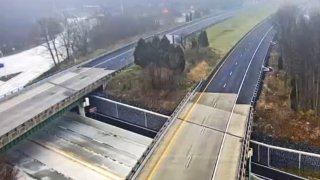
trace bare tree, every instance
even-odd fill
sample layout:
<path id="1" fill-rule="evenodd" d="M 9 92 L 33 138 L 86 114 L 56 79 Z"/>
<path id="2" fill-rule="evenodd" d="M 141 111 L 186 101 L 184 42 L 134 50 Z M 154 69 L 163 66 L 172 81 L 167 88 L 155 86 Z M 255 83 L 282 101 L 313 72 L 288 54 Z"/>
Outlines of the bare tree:
<path id="1" fill-rule="evenodd" d="M 61 34 L 61 41 L 62 47 L 63 47 L 66 54 L 66 59 L 69 60 L 71 59 L 72 54 L 72 50 L 73 44 L 75 40 L 74 39 L 75 35 L 74 35 L 76 30 L 75 26 L 75 22 L 73 21 L 69 21 L 66 15 L 64 15 L 62 25 L 63 23 L 63 28 L 64 30 Z"/>
<path id="2" fill-rule="evenodd" d="M 291 81 L 292 82 L 287 84 L 290 85 L 291 95 L 290 94 L 292 108 L 296 110 L 303 111 L 314 110 L 319 115 L 320 105 L 319 106 L 320 99 L 319 95 L 320 81 L 320 51 L 319 53 L 320 45 L 320 13 L 317 11 L 311 11 L 307 14 L 302 12 L 300 8 L 294 5 L 287 5 L 279 10 L 276 16 L 276 23 L 278 31 L 278 38 L 281 49 L 281 55 L 283 63 L 283 67 Z"/>
<path id="3" fill-rule="evenodd" d="M 56 39 L 59 33 L 61 33 L 61 28 L 60 23 L 56 20 L 52 18 L 42 18 L 44 19 L 40 19 L 38 22 L 40 29 L 40 37 L 43 44 L 44 42 L 44 45 L 48 50 L 55 65 L 55 66 L 59 64 L 60 63 L 60 59 L 59 52 L 57 46 L 57 41 Z"/>
<path id="4" fill-rule="evenodd" d="M 83 21 L 78 21 L 76 25 L 76 29 L 74 35 L 74 44 L 72 49 L 77 51 L 74 52 L 80 53 L 79 54 L 80 56 L 85 55 L 88 53 L 89 40 L 89 36 L 90 26 L 87 24 L 91 24 L 87 22 L 89 21 L 87 20 L 81 20 Z"/>

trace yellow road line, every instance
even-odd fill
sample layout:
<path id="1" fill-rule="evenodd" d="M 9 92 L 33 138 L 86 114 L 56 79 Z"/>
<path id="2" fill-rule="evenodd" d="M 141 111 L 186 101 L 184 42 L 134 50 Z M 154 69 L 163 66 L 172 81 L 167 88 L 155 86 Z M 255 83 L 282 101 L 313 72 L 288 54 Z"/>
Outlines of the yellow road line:
<path id="1" fill-rule="evenodd" d="M 118 176 L 110 172 L 109 172 L 102 168 L 98 167 L 95 166 L 90 163 L 86 162 L 74 157 L 71 155 L 58 149 L 47 144 L 44 144 L 30 139 L 30 141 L 43 147 L 56 153 L 66 157 L 71 160 L 84 166 L 102 175 L 111 179 L 123 179 Z"/>
<path id="2" fill-rule="evenodd" d="M 224 62 L 223 62 L 215 73 L 207 84 L 203 91 L 201 93 L 197 100 L 195 101 L 190 109 L 186 115 L 182 118 L 181 122 L 178 127 L 174 132 L 173 136 L 172 137 L 169 141 L 169 143 L 165 148 L 163 152 L 160 157 L 156 163 L 153 167 L 150 174 L 147 177 L 148 180 L 151 180 L 163 159 L 165 155 L 166 154 L 167 154 L 177 136 L 178 133 L 182 128 L 186 120 L 188 120 L 194 109 L 196 105 L 200 100 L 211 83 L 216 75 L 220 70 L 223 66 L 232 53 L 235 51 L 236 47 L 228 54 L 228 55 L 224 60 Z"/>

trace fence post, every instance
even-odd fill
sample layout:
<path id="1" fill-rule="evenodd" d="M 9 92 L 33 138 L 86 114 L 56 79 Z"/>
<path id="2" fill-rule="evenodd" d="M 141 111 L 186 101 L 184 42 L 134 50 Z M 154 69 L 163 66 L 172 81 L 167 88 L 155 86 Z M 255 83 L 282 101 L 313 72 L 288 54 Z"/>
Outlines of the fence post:
<path id="1" fill-rule="evenodd" d="M 147 120 L 146 112 L 144 112 L 145 125 L 146 129 L 148 127 Z"/>
<path id="2" fill-rule="evenodd" d="M 118 105 L 119 104 L 116 104 L 116 115 L 119 120 L 119 118 Z"/>
<path id="3" fill-rule="evenodd" d="M 260 164 L 260 145 L 258 143 L 258 161 Z"/>
<path id="4" fill-rule="evenodd" d="M 270 167 L 270 148 L 268 146 L 268 160 L 267 158 L 268 162 L 268 167 Z"/>
<path id="5" fill-rule="evenodd" d="M 301 168 L 301 153 L 299 153 L 299 171 Z"/>

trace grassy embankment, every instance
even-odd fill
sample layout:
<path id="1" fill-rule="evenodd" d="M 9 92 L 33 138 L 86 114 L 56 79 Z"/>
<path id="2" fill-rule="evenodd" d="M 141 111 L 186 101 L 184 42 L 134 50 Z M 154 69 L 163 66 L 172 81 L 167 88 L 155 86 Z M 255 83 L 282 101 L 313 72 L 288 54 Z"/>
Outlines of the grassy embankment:
<path id="1" fill-rule="evenodd" d="M 146 73 L 139 66 L 133 66 L 122 72 L 111 80 L 107 87 L 108 94 L 112 96 L 126 101 L 133 104 L 159 112 L 167 114 L 171 113 L 190 89 L 198 82 L 202 79 L 205 79 L 230 49 L 254 26 L 263 19 L 272 13 L 272 11 L 268 9 L 258 9 L 246 12 L 242 12 L 239 16 L 235 17 L 220 23 L 208 29 L 207 30 L 208 36 L 210 43 L 210 48 L 202 50 L 200 55 L 195 56 L 193 51 L 187 49 L 185 52 L 187 64 L 186 69 L 180 79 L 178 87 L 173 91 L 156 90 L 148 88 L 144 85 Z M 193 58 L 202 58 L 195 61 L 198 62 L 196 63 L 189 63 L 195 59 Z"/>

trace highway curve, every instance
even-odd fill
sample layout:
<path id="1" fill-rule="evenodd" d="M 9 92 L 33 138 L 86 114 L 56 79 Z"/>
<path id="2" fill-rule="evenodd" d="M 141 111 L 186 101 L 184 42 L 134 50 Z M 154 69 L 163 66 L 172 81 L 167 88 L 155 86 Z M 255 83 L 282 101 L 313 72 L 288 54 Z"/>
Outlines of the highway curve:
<path id="1" fill-rule="evenodd" d="M 136 44 L 131 44 L 114 52 L 96 59 L 92 61 L 85 65 L 84 66 L 84 67 L 95 68 L 104 68 L 110 70 L 117 70 L 133 62 L 133 55 L 134 49 Z M 202 29 L 213 25 L 223 20 L 230 18 L 235 15 L 238 11 L 230 11 L 219 14 L 211 16 L 203 19 L 197 20 L 196 21 L 186 25 L 164 33 L 161 35 L 168 34 L 172 34 L 186 36 L 198 31 L 202 30 Z"/>
<path id="2" fill-rule="evenodd" d="M 242 141 L 245 135 L 246 124 L 250 106 L 250 102 L 261 70 L 261 67 L 267 55 L 271 40 L 275 34 L 269 19 L 256 27 L 242 39 L 225 60 L 225 62 L 213 77 L 209 79 L 207 84 L 203 91 L 196 94 L 193 100 L 185 106 L 183 110 L 169 127 L 168 131 L 163 135 L 161 140 L 149 159 L 145 163 L 142 170 L 137 175 L 138 179 L 199 179 L 203 180 L 214 179 L 236 179 L 238 174 L 240 154 L 241 153 Z"/>

